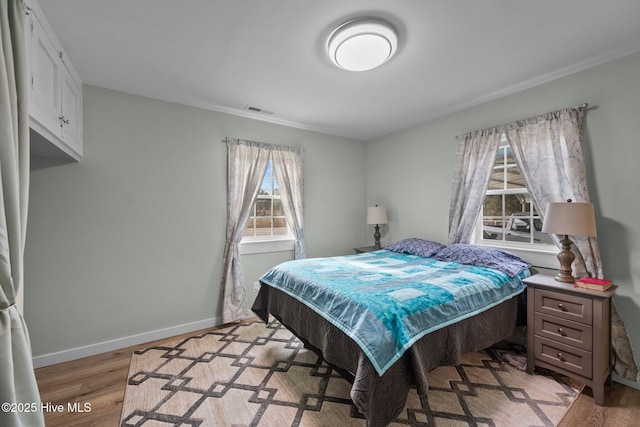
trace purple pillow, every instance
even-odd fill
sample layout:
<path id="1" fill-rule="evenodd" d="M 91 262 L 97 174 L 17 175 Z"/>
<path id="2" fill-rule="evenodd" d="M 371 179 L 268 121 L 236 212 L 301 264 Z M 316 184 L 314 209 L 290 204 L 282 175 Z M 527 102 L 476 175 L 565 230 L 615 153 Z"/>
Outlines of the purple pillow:
<path id="1" fill-rule="evenodd" d="M 482 267 L 491 268 L 503 272 L 511 277 L 515 277 L 523 271 L 531 267 L 531 264 L 520 257 L 512 253 L 498 249 L 467 244 L 453 244 L 443 249 L 433 256 L 433 258 L 442 261 L 451 262 Z"/>
<path id="2" fill-rule="evenodd" d="M 409 254 L 427 258 L 432 256 L 442 249 L 446 247 L 446 246 L 440 243 L 428 240 L 416 238 L 408 238 L 386 246 L 384 246 L 384 249 L 396 252 Z"/>

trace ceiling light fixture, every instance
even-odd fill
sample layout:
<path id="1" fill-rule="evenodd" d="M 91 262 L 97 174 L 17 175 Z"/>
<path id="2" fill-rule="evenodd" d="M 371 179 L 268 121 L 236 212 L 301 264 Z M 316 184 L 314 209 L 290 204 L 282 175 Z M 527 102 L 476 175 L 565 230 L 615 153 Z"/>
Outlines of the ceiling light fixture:
<path id="1" fill-rule="evenodd" d="M 341 68 L 351 71 L 364 71 L 373 69 L 387 62 L 396 52 L 398 44 L 398 35 L 396 29 L 388 22 L 375 18 L 361 18 L 349 21 L 341 25 L 330 35 L 327 46 L 329 56 L 334 64 Z"/>

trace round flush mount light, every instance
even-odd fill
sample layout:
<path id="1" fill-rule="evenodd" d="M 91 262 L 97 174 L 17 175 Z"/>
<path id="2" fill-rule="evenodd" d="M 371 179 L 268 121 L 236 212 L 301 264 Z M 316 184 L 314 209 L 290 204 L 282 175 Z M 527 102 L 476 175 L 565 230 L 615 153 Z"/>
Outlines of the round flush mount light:
<path id="1" fill-rule="evenodd" d="M 396 29 L 386 21 L 375 18 L 361 18 L 346 22 L 340 26 L 330 35 L 327 45 L 329 57 L 336 66 L 351 71 L 364 71 L 373 69 L 387 62 L 396 52 L 398 43 L 398 35 Z"/>

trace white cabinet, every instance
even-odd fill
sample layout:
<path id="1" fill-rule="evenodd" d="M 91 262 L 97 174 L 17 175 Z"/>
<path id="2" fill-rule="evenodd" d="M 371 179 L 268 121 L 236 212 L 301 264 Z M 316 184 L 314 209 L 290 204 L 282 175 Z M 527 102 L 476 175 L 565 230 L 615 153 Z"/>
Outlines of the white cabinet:
<path id="1" fill-rule="evenodd" d="M 81 86 L 72 76 L 69 72 L 62 74 L 62 83 L 61 116 L 62 138 L 80 155 L 82 155 L 82 90 Z"/>
<path id="2" fill-rule="evenodd" d="M 31 93 L 30 108 L 30 120 L 32 147 L 32 156 L 79 160 L 82 155 L 82 87 L 78 76 L 48 24 L 41 10 L 35 1 L 29 1 L 30 12 L 27 23 Z"/>

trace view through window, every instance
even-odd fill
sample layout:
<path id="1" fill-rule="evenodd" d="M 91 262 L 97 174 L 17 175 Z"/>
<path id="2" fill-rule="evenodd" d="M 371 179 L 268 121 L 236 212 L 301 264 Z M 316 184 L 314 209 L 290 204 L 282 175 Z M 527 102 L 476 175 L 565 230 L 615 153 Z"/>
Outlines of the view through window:
<path id="1" fill-rule="evenodd" d="M 516 244 L 549 245 L 553 244 L 549 235 L 541 232 L 542 228 L 542 220 L 534 206 L 512 152 L 511 148 L 504 138 L 498 151 L 479 219 L 479 226 L 476 227 L 477 243 L 513 242 Z"/>
<path id="2" fill-rule="evenodd" d="M 243 234 L 243 238 L 254 238 L 285 237 L 289 235 L 286 219 L 282 205 L 277 179 L 273 167 L 272 161 L 270 160 L 258 194 L 257 199 L 252 209 L 252 215 L 249 220 L 246 230 Z"/>

